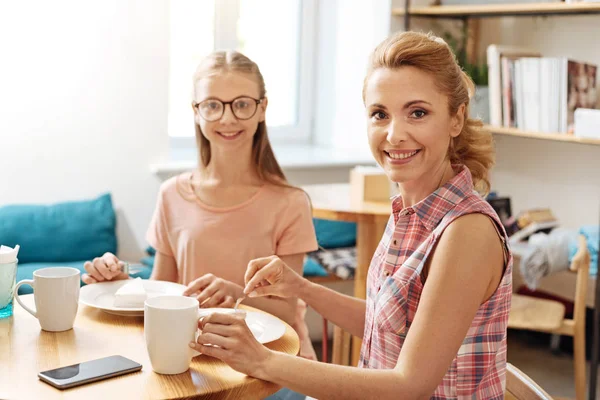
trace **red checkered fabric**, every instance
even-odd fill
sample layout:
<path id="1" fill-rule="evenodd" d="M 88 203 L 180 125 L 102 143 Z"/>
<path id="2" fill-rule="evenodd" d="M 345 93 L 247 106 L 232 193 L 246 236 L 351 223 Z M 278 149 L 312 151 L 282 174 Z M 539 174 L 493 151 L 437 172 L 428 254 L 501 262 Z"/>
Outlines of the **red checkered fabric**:
<path id="1" fill-rule="evenodd" d="M 367 368 L 390 369 L 395 367 L 404 341 L 416 313 L 423 287 L 419 276 L 434 246 L 450 223 L 462 215 L 473 213 L 485 214 L 495 221 L 501 238 L 505 244 L 507 266 L 498 288 L 488 301 L 481 305 L 461 346 L 449 369 L 431 399 L 503 399 L 505 387 L 506 349 L 507 324 L 512 290 L 512 256 L 506 244 L 507 238 L 499 218 L 491 206 L 474 190 L 470 171 L 464 166 L 453 166 L 458 173 L 455 177 L 426 198 L 412 207 L 403 208 L 402 198 L 397 197 L 393 200 L 391 217 L 370 266 L 367 283 L 367 302 L 365 328 L 359 367 Z"/>

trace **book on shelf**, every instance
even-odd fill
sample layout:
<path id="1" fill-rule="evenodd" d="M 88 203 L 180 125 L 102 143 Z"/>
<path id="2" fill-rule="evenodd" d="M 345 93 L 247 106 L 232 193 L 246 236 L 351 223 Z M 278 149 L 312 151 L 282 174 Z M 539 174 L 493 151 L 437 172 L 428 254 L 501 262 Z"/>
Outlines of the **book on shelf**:
<path id="1" fill-rule="evenodd" d="M 596 87 L 598 69 L 596 65 L 563 57 L 543 57 L 537 53 L 520 49 L 492 45 L 488 50 L 490 105 L 491 124 L 495 126 L 510 127 L 528 131 L 548 133 L 573 133 L 575 108 L 595 109 L 598 101 Z"/>

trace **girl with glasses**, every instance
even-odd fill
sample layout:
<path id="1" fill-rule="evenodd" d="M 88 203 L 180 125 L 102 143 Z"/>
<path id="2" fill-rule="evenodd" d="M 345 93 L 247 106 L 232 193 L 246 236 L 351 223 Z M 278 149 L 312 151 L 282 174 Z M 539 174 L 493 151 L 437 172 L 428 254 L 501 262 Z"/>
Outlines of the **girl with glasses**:
<path id="1" fill-rule="evenodd" d="M 199 154 L 199 168 L 168 180 L 161 187 L 154 215 L 147 234 L 147 240 L 157 251 L 151 279 L 175 282 L 187 285 L 186 295 L 197 297 L 202 307 L 232 307 L 238 298 L 243 296 L 244 273 L 249 262 L 255 258 L 277 255 L 297 273 L 302 274 L 305 253 L 318 249 L 309 200 L 304 191 L 290 185 L 276 159 L 268 139 L 265 115 L 268 103 L 264 80 L 257 65 L 247 57 L 234 51 L 212 53 L 198 67 L 193 79 L 192 109 Z M 303 318 L 306 305 L 293 298 L 258 298 L 245 300 L 245 304 L 259 308 L 279 317 L 296 328 L 301 338 L 301 356 L 316 359 Z M 127 275 L 119 271 L 119 260 L 112 254 L 105 255 L 85 264 L 86 274 L 81 278 L 88 284 L 117 279 L 128 279 Z"/>

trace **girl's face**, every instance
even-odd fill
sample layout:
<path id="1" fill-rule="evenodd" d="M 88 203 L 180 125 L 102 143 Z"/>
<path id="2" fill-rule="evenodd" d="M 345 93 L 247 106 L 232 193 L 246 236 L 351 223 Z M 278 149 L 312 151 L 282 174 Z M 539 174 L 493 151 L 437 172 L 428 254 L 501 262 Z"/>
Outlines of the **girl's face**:
<path id="1" fill-rule="evenodd" d="M 211 144 L 211 148 L 236 149 L 247 146 L 252 146 L 253 137 L 257 130 L 258 124 L 264 121 L 267 102 L 266 98 L 260 99 L 259 85 L 250 75 L 242 73 L 229 72 L 212 75 L 195 82 L 195 92 L 194 105 L 195 121 L 200 127 L 203 134 Z M 262 101 L 257 104 L 257 100 Z M 229 104 L 222 103 L 234 102 Z"/>
<path id="2" fill-rule="evenodd" d="M 436 172 L 445 161 L 451 138 L 460 135 L 464 119 L 464 104 L 460 107 L 456 115 L 450 116 L 447 97 L 438 90 L 431 75 L 412 66 L 405 66 L 398 69 L 381 68 L 373 71 L 367 82 L 365 89 L 365 103 L 368 121 L 367 126 L 370 148 L 375 158 L 392 181 L 402 183 L 425 181 L 439 177 L 441 172 Z"/>

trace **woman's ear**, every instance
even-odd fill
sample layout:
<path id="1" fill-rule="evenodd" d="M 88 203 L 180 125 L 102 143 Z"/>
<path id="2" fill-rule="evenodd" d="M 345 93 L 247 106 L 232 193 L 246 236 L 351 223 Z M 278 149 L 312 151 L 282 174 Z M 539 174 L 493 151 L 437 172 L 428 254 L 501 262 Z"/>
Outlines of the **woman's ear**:
<path id="1" fill-rule="evenodd" d="M 264 122 L 266 117 L 266 111 L 268 103 L 268 98 L 266 97 L 265 96 L 259 105 L 260 114 L 259 118 L 259 122 Z"/>
<path id="2" fill-rule="evenodd" d="M 461 132 L 465 122 L 465 115 L 466 107 L 464 103 L 459 106 L 459 107 L 456 113 L 452 118 L 450 136 L 453 137 L 458 137 Z"/>

